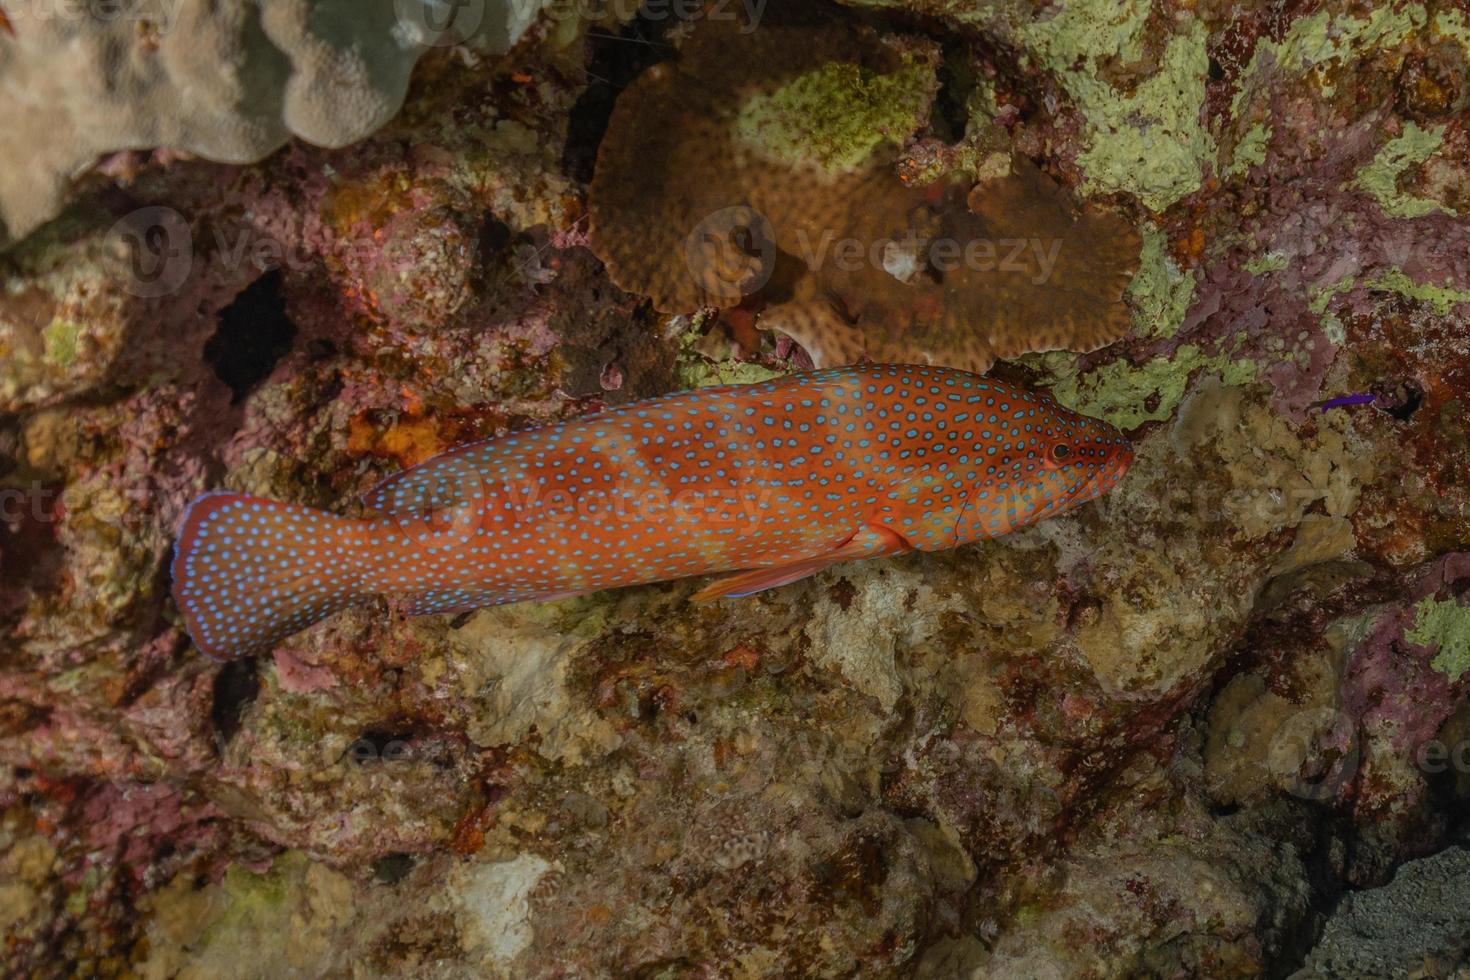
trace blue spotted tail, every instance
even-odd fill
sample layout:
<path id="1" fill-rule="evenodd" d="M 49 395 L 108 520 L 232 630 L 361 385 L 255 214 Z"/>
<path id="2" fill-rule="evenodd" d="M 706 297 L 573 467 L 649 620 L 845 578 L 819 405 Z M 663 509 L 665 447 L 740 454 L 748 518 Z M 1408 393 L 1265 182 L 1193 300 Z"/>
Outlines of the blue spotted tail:
<path id="1" fill-rule="evenodd" d="M 180 525 L 172 565 L 173 595 L 196 647 L 214 659 L 232 659 L 266 651 L 292 634 L 361 598 L 364 561 L 357 521 L 301 506 L 247 495 L 223 492 L 202 495 L 191 503 Z"/>

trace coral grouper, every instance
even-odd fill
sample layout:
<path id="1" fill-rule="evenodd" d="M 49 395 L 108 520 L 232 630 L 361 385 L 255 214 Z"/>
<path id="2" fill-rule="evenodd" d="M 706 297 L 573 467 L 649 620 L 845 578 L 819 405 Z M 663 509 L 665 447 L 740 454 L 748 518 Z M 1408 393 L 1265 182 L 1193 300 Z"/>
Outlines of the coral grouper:
<path id="1" fill-rule="evenodd" d="M 556 598 L 618 586 L 717 572 L 735 572 L 706 586 L 697 597 L 739 596 L 795 581 L 838 562 L 919 550 L 932 551 L 1006 533 L 1098 496 L 1119 481 L 1133 456 L 1125 437 L 1107 424 L 1064 410 L 1047 395 L 959 371 L 921 366 L 876 365 L 815 371 L 751 385 L 714 387 L 665 396 L 455 449 L 388 479 L 367 497 L 368 516 L 352 519 L 278 501 L 230 493 L 207 494 L 194 502 L 183 519 L 173 565 L 174 595 L 197 647 L 216 658 L 257 653 L 336 610 L 376 594 L 398 599 L 413 613 L 447 612 L 522 600 Z"/>

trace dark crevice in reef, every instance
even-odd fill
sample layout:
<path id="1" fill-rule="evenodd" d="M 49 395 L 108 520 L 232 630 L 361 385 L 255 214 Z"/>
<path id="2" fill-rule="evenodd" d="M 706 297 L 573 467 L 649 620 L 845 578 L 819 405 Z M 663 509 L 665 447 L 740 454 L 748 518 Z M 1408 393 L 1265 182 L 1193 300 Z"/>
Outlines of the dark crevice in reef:
<path id="1" fill-rule="evenodd" d="M 298 330 L 287 314 L 283 292 L 283 278 L 280 270 L 273 270 L 253 282 L 219 313 L 217 330 L 205 344 L 204 356 L 216 375 L 232 392 L 232 403 L 239 404 L 257 384 L 269 376 L 277 363 L 291 348 Z"/>
<path id="2" fill-rule="evenodd" d="M 381 883 L 388 885 L 395 885 L 402 881 L 412 871 L 415 862 L 411 854 L 399 852 L 394 852 L 377 859 L 373 864 L 374 878 Z"/>
<path id="3" fill-rule="evenodd" d="M 482 263 L 487 265 L 507 248 L 515 235 L 510 227 L 488 210 L 484 215 L 478 234 L 478 245 Z"/>
<path id="4" fill-rule="evenodd" d="M 214 730 L 221 742 L 229 742 L 240 729 L 243 714 L 259 694 L 259 681 L 256 664 L 253 657 L 227 663 L 215 677 L 212 693 L 211 720 Z"/>
<path id="5" fill-rule="evenodd" d="M 936 137 L 950 144 L 958 143 L 965 135 L 969 119 L 968 102 L 975 88 L 974 64 L 969 55 L 970 45 L 947 38 L 941 44 L 941 60 L 938 72 L 939 85 L 931 112 L 930 127 Z"/>
<path id="6" fill-rule="evenodd" d="M 617 97 L 641 72 L 659 63 L 678 59 L 678 48 L 668 37 L 676 27 L 694 23 L 677 12 L 683 8 L 678 4 L 654 4 L 641 7 L 637 16 L 615 33 L 595 26 L 588 31 L 586 68 L 587 87 L 570 110 L 567 137 L 561 160 L 563 173 L 583 183 L 591 183 L 597 154 Z M 816 24 L 840 16 L 845 20 L 864 19 L 856 12 L 820 1 L 785 0 L 784 5 L 763 4 L 757 26 L 768 25 Z M 710 8 L 710 17 L 743 17 L 746 6 L 737 2 Z"/>
<path id="7" fill-rule="evenodd" d="M 1424 394 L 1423 387 L 1414 378 L 1385 380 L 1374 386 L 1372 392 L 1375 398 L 1375 405 L 1398 421 L 1407 421 L 1418 409 L 1422 403 Z"/>
<path id="8" fill-rule="evenodd" d="M 12 478 L 0 482 L 0 623 L 8 623 L 24 610 L 27 593 L 46 594 L 59 590 L 64 554 L 57 534 L 64 483 L 51 481 L 24 481 Z"/>
<path id="9" fill-rule="evenodd" d="M 617 95 L 643 71 L 655 64 L 675 58 L 678 50 L 663 38 L 674 19 L 667 15 L 655 18 L 641 9 L 639 14 L 616 33 L 594 28 L 588 32 L 587 87 L 570 110 L 567 137 L 562 156 L 562 171 L 580 182 L 591 183 L 598 149 L 608 124 Z"/>
<path id="10" fill-rule="evenodd" d="M 1309 894 L 1304 914 L 1294 927 L 1288 928 L 1275 957 L 1264 972 L 1270 980 L 1284 980 L 1300 970 L 1320 938 L 1323 927 L 1348 892 L 1338 864 L 1344 843 L 1354 832 L 1351 822 L 1328 806 L 1316 803 L 1296 802 L 1281 804 L 1290 822 L 1306 829 L 1312 839 L 1298 841 L 1305 868 Z"/>

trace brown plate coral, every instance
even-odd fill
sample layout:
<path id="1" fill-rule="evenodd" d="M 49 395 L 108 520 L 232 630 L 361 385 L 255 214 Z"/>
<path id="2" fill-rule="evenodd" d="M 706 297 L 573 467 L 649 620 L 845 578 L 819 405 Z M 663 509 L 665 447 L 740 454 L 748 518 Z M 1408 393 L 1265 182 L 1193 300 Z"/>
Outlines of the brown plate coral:
<path id="1" fill-rule="evenodd" d="M 936 93 L 938 52 L 928 42 L 827 24 L 742 31 L 714 20 L 697 27 L 675 61 L 645 71 L 619 98 L 601 148 L 590 194 L 591 241 L 614 281 L 668 313 L 740 306 L 760 311 L 760 326 L 782 330 L 800 342 L 820 365 L 870 360 L 923 361 L 986 371 L 996 358 L 1057 349 L 1089 351 L 1125 336 L 1131 319 L 1122 298 L 1138 264 L 1140 239 L 1124 217 L 1083 206 L 1022 156 L 1009 172 L 977 177 L 961 166 L 922 183 L 899 175 L 903 149 L 925 124 Z"/>

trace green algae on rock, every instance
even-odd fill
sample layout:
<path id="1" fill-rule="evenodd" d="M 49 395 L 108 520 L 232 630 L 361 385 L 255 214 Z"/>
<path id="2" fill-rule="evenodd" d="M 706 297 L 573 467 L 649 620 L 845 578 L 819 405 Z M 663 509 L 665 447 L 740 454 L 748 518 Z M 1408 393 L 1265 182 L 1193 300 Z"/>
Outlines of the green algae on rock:
<path id="1" fill-rule="evenodd" d="M 1141 58 L 1142 30 L 1151 4 L 1141 2 L 1130 5 L 1134 13 L 1119 31 L 1099 30 L 1112 22 L 1118 10 L 1117 4 L 1079 0 L 1065 6 L 1058 16 L 1033 22 L 1021 31 L 1021 38 L 1060 76 L 1088 126 L 1088 138 L 1076 160 L 1086 178 L 1084 190 L 1105 192 L 1124 191 L 1135 194 L 1151 211 L 1161 211 L 1199 187 L 1207 166 L 1213 165 L 1216 144 L 1203 124 L 1201 112 L 1208 69 L 1205 26 L 1197 20 L 1167 42 L 1156 70 L 1127 94 L 1096 74 L 1103 57 L 1129 63 Z"/>
<path id="2" fill-rule="evenodd" d="M 738 143 L 765 158 L 792 167 L 814 166 L 827 173 L 851 172 L 869 163 L 881 145 L 901 146 L 926 120 L 938 82 L 931 63 L 905 51 L 897 71 L 880 73 L 859 64 L 834 62 L 805 73 L 768 94 L 756 94 L 742 103 L 734 123 Z"/>
<path id="3" fill-rule="evenodd" d="M 1138 271 L 1128 289 L 1137 336 L 1171 338 L 1177 333 L 1195 297 L 1195 273 L 1182 270 L 1167 250 L 1168 242 L 1164 232 L 1146 223 L 1142 230 L 1142 245 Z"/>
<path id="4" fill-rule="evenodd" d="M 1236 360 L 1226 354 L 1206 355 L 1198 346 L 1183 344 L 1172 355 L 1156 357 L 1138 366 L 1121 360 L 1107 363 L 1082 376 L 1061 362 L 1061 375 L 1051 389 L 1059 402 L 1082 413 L 1105 419 L 1127 432 L 1148 421 L 1156 421 L 1172 417 L 1182 398 L 1195 371 L 1218 372 L 1227 384 L 1238 385 L 1254 380 L 1257 366 L 1248 359 Z"/>
<path id="5" fill-rule="evenodd" d="M 1358 171 L 1353 183 L 1374 198 L 1389 216 L 1403 218 L 1415 218 L 1446 209 L 1438 201 L 1402 194 L 1398 188 L 1399 177 L 1411 166 L 1424 163 L 1438 150 L 1443 140 L 1444 125 L 1423 129 L 1411 121 L 1404 123 L 1403 134 L 1386 142 L 1373 160 Z"/>
<path id="6" fill-rule="evenodd" d="M 1415 609 L 1414 625 L 1404 633 L 1404 638 L 1410 642 L 1438 649 L 1431 664 L 1452 682 L 1457 681 L 1470 667 L 1470 609 L 1453 600 L 1437 600 L 1431 596 L 1422 599 Z"/>
<path id="7" fill-rule="evenodd" d="M 1459 289 L 1449 286 L 1415 281 L 1399 269 L 1388 269 L 1370 278 L 1364 283 L 1368 288 L 1392 292 L 1410 299 L 1430 303 L 1438 316 L 1448 316 L 1455 305 L 1470 303 L 1470 289 Z"/>

